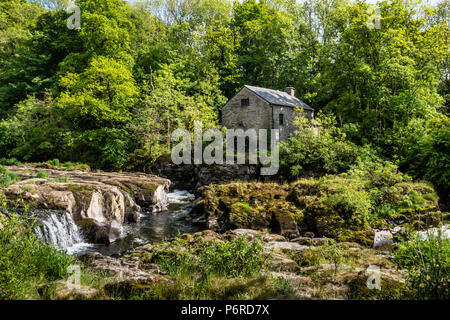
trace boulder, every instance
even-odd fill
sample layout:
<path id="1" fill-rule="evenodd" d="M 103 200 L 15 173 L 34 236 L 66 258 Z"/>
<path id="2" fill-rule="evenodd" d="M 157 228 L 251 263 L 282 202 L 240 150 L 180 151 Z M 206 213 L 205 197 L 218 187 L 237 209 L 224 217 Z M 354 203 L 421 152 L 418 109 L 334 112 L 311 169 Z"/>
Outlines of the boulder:
<path id="1" fill-rule="evenodd" d="M 297 263 L 293 260 L 285 257 L 279 254 L 272 254 L 270 259 L 268 263 L 271 271 L 280 272 L 291 272 L 295 273 L 300 271 L 300 268 Z"/>
<path id="2" fill-rule="evenodd" d="M 293 203 L 286 201 L 287 191 L 287 186 L 283 186 L 275 183 L 242 183 L 236 182 L 225 185 L 214 185 L 200 188 L 197 193 L 201 195 L 201 199 L 195 201 L 193 208 L 190 214 L 193 223 L 209 228 L 217 232 L 223 232 L 234 229 L 250 229 L 262 231 L 268 230 L 273 233 L 289 238 L 299 237 L 298 224 L 304 215 Z"/>

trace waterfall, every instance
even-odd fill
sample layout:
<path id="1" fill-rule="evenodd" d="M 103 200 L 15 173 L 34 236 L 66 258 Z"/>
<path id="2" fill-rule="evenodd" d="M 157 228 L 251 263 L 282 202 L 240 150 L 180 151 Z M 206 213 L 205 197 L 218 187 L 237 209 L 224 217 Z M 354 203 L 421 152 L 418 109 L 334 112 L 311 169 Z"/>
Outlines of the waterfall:
<path id="1" fill-rule="evenodd" d="M 36 233 L 39 239 L 47 244 L 52 245 L 60 249 L 66 250 L 73 246 L 84 242 L 83 236 L 69 213 L 65 212 L 47 212 L 41 215 L 40 224 L 36 229 Z"/>

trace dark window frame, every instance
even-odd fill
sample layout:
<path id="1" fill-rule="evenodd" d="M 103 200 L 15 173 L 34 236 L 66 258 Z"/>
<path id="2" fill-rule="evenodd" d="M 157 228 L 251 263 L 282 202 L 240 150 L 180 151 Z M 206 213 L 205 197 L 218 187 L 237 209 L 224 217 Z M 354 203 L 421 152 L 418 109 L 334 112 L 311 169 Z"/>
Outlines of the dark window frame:
<path id="1" fill-rule="evenodd" d="M 241 99 L 241 106 L 244 107 L 248 107 L 250 104 L 249 98 L 244 98 L 246 99 Z"/>

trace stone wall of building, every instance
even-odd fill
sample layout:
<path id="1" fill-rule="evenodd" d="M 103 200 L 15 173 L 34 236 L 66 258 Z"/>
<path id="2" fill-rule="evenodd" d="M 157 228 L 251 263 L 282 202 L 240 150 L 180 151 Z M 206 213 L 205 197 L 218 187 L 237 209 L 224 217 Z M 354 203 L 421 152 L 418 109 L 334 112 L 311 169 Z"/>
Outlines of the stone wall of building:
<path id="1" fill-rule="evenodd" d="M 280 129 L 280 141 L 286 141 L 290 135 L 296 131 L 294 123 L 297 114 L 297 110 L 291 107 L 273 106 L 248 89 L 244 87 L 239 93 L 229 100 L 222 110 L 222 126 L 232 129 L 241 128 L 245 130 L 250 129 Z M 242 106 L 241 99 L 249 99 L 249 106 Z M 309 119 L 313 119 L 313 111 L 304 111 Z M 283 114 L 283 125 L 280 127 L 280 114 Z"/>
<path id="2" fill-rule="evenodd" d="M 222 125 L 228 128 L 233 129 L 241 128 L 245 130 L 252 128 L 257 130 L 260 129 L 270 129 L 272 125 L 272 108 L 268 103 L 246 88 L 243 88 L 240 92 L 231 99 L 229 101 L 222 109 Z M 249 99 L 249 106 L 241 106 L 241 99 Z"/>
<path id="3" fill-rule="evenodd" d="M 286 141 L 292 133 L 293 134 L 297 129 L 294 123 L 298 113 L 297 109 L 291 107 L 277 106 L 273 106 L 273 129 L 280 129 L 280 141 Z M 309 119 L 312 119 L 313 115 L 312 111 L 303 110 L 304 112 Z M 280 114 L 283 114 L 283 125 L 280 125 Z"/>

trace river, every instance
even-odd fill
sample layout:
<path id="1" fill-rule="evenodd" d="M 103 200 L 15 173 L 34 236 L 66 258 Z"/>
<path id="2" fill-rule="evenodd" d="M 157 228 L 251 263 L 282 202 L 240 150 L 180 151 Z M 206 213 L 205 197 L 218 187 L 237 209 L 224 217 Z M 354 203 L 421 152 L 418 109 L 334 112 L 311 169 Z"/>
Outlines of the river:
<path id="1" fill-rule="evenodd" d="M 193 233 L 201 230 L 200 228 L 192 226 L 186 219 L 192 204 L 187 198 L 193 195 L 186 191 L 182 190 L 174 190 L 168 194 L 169 204 L 167 211 L 156 213 L 142 212 L 140 222 L 128 224 L 124 224 L 124 237 L 110 244 L 92 244 L 86 242 L 82 233 L 74 223 L 69 214 L 58 212 L 40 212 L 42 225 L 36 229 L 36 233 L 41 240 L 49 244 L 55 245 L 62 250 L 66 250 L 68 254 L 76 256 L 88 252 L 98 252 L 105 255 L 112 255 L 119 254 L 131 249 L 150 243 L 161 241 L 166 238 L 170 238 L 176 236 L 180 233 Z"/>

